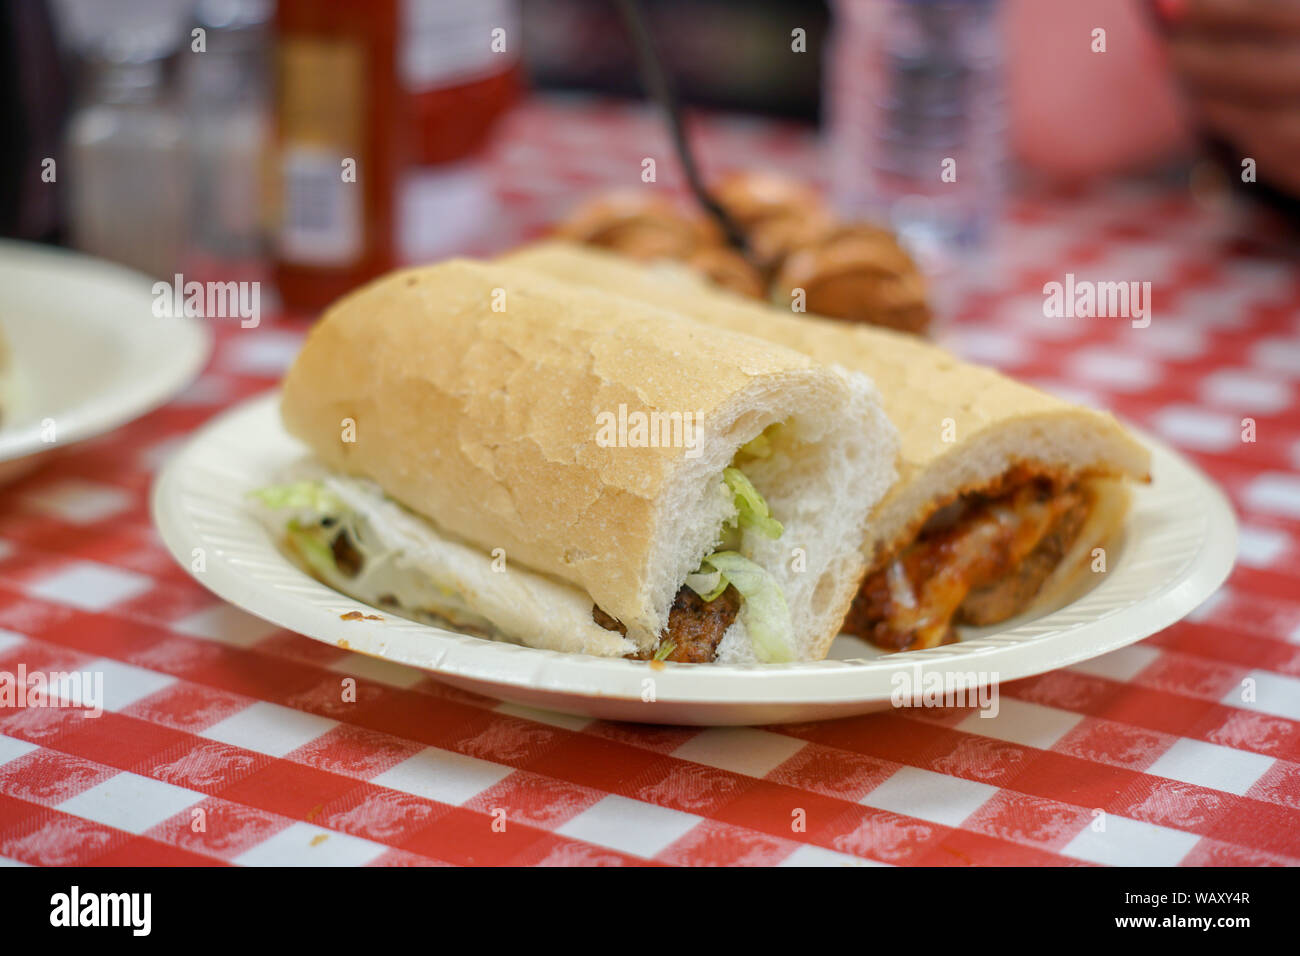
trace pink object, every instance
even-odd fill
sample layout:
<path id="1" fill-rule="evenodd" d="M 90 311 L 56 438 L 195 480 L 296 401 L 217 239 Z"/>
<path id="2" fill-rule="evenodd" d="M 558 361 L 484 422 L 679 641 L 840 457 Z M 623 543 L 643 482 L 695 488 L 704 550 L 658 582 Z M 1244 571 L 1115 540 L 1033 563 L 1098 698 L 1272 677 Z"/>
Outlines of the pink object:
<path id="1" fill-rule="evenodd" d="M 1160 39 L 1137 0 L 1091 0 L 1087 4 L 1064 0 L 1008 0 L 1004 10 L 1013 154 L 1027 166 L 1053 176 L 1075 179 L 1139 170 L 1164 162 L 1189 146 L 1188 125 L 1173 75 L 1165 65 Z M 1093 52 L 1095 29 L 1105 29 L 1105 52 Z M 1162 4 L 1165 19 L 1178 16 L 1182 3 Z"/>
<path id="2" fill-rule="evenodd" d="M 1152 5 L 1161 19 L 1170 24 L 1179 23 L 1185 17 L 1187 9 L 1187 0 L 1151 0 Z"/>

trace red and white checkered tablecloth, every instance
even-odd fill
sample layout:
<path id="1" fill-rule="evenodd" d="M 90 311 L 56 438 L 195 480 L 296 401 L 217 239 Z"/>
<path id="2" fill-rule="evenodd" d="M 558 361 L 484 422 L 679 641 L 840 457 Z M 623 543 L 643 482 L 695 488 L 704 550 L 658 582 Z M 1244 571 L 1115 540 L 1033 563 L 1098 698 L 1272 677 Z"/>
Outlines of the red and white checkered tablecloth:
<path id="1" fill-rule="evenodd" d="M 1223 214 L 1198 207 L 1185 193 L 1143 186 L 1017 199 L 985 291 L 970 295 L 950 331 L 958 349 L 1020 377 L 1115 411 L 1182 448 L 1226 488 L 1242 518 L 1239 566 L 1226 586 L 1190 619 L 1132 647 L 1067 669 L 1003 686 L 995 720 L 963 710 L 911 710 L 817 724 L 715 730 L 624 725 L 531 711 L 448 688 L 423 673 L 350 653 L 271 626 L 213 598 L 168 557 L 150 526 L 146 496 L 159 463 L 208 417 L 274 383 L 299 344 L 304 326 L 272 318 L 249 330 L 219 322 L 216 355 L 202 378 L 173 403 L 110 435 L 66 450 L 0 495 L 0 671 L 102 671 L 107 711 L 96 720 L 63 708 L 0 709 L 0 861 L 30 864 L 551 864 L 652 862 L 686 864 L 1294 864 L 1300 861 L 1300 289 L 1293 264 L 1246 251 Z M 589 189 L 638 180 L 642 156 L 668 157 L 664 135 L 642 110 L 581 102 L 527 104 L 511 118 L 492 159 L 504 215 L 482 252 L 535 232 Z M 698 129 L 707 167 L 770 163 L 816 180 L 817 160 L 807 132 L 766 123 L 715 119 Z M 1154 318 L 1146 330 L 1115 319 L 1044 319 L 1042 285 L 1064 276 L 1153 281 Z M 358 679 L 356 703 L 339 702 L 342 676 Z M 1254 419 L 1257 441 L 1242 442 L 1242 418 Z M 659 165 L 662 185 L 677 177 L 668 159 Z"/>

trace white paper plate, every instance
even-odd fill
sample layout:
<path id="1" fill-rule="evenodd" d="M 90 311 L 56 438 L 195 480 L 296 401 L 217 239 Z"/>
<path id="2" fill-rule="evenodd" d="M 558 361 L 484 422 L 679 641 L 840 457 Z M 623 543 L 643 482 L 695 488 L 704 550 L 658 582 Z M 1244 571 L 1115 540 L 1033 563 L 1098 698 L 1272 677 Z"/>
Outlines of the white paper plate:
<path id="1" fill-rule="evenodd" d="M 560 711 L 620 720 L 703 725 L 772 723 L 840 717 L 889 707 L 895 674 L 970 673 L 1004 681 L 1049 671 L 1132 643 L 1177 621 L 1209 596 L 1226 578 L 1236 554 L 1236 523 L 1226 499 L 1199 471 L 1170 449 L 1152 441 L 1154 483 L 1138 490 L 1121 540 L 1109 548 L 1109 570 L 1092 589 L 1063 608 L 965 635 L 960 644 L 887 656 L 847 637 L 837 641 L 833 660 L 790 665 L 736 666 L 669 664 L 653 670 L 647 663 L 558 653 L 493 642 L 409 621 L 361 604 L 313 580 L 284 557 L 246 508 L 245 492 L 274 481 L 280 470 L 305 452 L 280 426 L 276 392 L 249 400 L 206 426 L 169 462 L 154 486 L 151 505 L 155 522 L 170 552 L 189 570 L 200 548 L 206 569 L 194 576 L 211 591 L 257 616 L 321 641 L 426 670 L 447 683 L 510 701 Z M 383 621 L 341 620 L 350 611 L 382 615 Z"/>
<path id="2" fill-rule="evenodd" d="M 0 386 L 0 481 L 11 478 L 35 463 L 35 456 L 111 430 L 161 405 L 191 382 L 203 366 L 211 350 L 211 332 L 201 321 L 193 318 L 161 318 L 153 315 L 152 281 L 141 274 L 96 258 L 31 244 L 0 241 L 0 332 L 8 346 L 9 367 Z"/>

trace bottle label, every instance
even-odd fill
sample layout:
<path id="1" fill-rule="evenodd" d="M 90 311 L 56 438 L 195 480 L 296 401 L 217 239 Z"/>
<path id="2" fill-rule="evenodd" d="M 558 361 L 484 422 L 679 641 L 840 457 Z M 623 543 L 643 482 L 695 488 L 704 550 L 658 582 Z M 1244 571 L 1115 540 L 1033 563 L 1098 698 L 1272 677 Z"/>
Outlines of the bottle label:
<path id="1" fill-rule="evenodd" d="M 280 237 L 280 256 L 286 260 L 311 265 L 329 266 L 350 264 L 361 256 L 363 245 L 362 186 L 357 182 L 344 182 L 339 173 L 347 157 L 335 151 L 302 147 L 285 149 L 282 159 L 283 209 Z"/>
<path id="2" fill-rule="evenodd" d="M 459 85 L 506 71 L 517 59 L 522 35 L 514 0 L 478 0 L 462 3 L 448 3 L 444 0 L 402 0 L 401 17 L 400 75 L 405 88 L 417 93 Z"/>
<path id="3" fill-rule="evenodd" d="M 281 211 L 278 241 L 281 259 L 313 266 L 345 266 L 357 261 L 364 249 L 364 150 L 362 113 L 364 84 L 364 58 L 360 46 L 348 40 L 286 39 L 280 50 L 280 167 Z"/>

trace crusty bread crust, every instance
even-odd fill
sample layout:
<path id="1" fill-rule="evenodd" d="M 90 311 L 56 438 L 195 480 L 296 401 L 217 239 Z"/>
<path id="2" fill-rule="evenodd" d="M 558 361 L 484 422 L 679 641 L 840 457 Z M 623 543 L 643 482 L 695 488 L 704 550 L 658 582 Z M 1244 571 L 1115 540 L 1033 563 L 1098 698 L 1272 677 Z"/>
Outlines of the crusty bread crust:
<path id="1" fill-rule="evenodd" d="M 847 525 L 860 527 L 892 478 L 893 430 L 873 403 L 876 419 L 861 413 L 864 400 L 846 378 L 789 349 L 698 323 L 654 307 L 582 289 L 506 266 L 457 260 L 394 273 L 353 292 L 330 309 L 312 331 L 284 383 L 282 413 L 287 428 L 333 469 L 374 479 L 392 497 L 432 520 L 439 531 L 501 554 L 510 568 L 527 568 L 575 584 L 626 628 L 640 650 L 653 650 L 677 587 L 711 549 L 729 495 L 702 503 L 739 447 L 772 423 L 798 418 L 816 432 L 849 434 L 857 461 L 870 466 L 869 496 L 838 500 Z M 689 413 L 698 417 L 702 448 L 601 446 L 596 440 L 598 415 L 622 406 L 633 412 Z M 852 540 L 833 540 L 841 553 L 815 555 L 825 565 L 840 561 L 851 574 L 830 582 L 822 603 L 836 606 L 849 600 L 861 577 Z M 832 637 L 839 622 L 817 617 L 829 636 L 804 634 L 800 645 Z M 858 443 L 858 431 L 884 437 L 875 447 Z M 828 551 L 826 537 L 809 545 Z"/>
<path id="2" fill-rule="evenodd" d="M 1110 414 L 1076 406 L 981 366 L 962 361 L 935 345 L 901 333 L 791 313 L 751 302 L 704 285 L 688 271 L 671 265 L 642 266 L 605 252 L 564 242 L 550 241 L 524 246 L 500 260 L 567 281 L 605 290 L 678 311 L 711 325 L 752 334 L 803 352 L 820 362 L 864 372 L 877 383 L 886 413 L 901 433 L 898 479 L 872 514 L 863 551 L 872 565 L 908 542 L 937 506 L 964 493 L 982 490 L 1016 465 L 1025 464 L 1046 471 L 1149 480 L 1150 454 Z M 1098 508 L 1125 507 L 1122 495 L 1100 498 Z"/>

